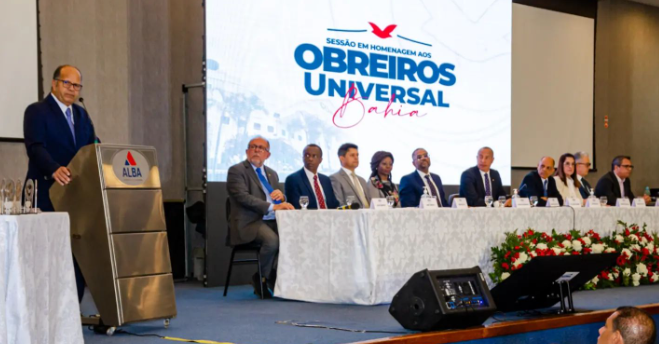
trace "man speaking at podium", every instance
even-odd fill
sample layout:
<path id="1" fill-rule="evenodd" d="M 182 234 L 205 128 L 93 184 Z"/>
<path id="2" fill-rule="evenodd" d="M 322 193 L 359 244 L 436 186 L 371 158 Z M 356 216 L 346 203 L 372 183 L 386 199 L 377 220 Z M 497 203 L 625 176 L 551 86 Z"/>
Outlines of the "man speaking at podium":
<path id="1" fill-rule="evenodd" d="M 49 190 L 55 181 L 65 186 L 71 179 L 71 174 L 67 167 L 80 148 L 95 142 L 95 133 L 93 125 L 86 111 L 74 103 L 82 88 L 82 76 L 78 68 L 68 65 L 62 65 L 55 70 L 51 84 L 51 93 L 39 102 L 29 105 L 25 111 L 24 120 L 24 137 L 29 163 L 26 179 L 36 179 L 38 183 L 38 207 L 43 211 L 54 211 L 49 195 Z M 74 257 L 74 263 L 79 302 L 84 294 L 84 280 Z"/>

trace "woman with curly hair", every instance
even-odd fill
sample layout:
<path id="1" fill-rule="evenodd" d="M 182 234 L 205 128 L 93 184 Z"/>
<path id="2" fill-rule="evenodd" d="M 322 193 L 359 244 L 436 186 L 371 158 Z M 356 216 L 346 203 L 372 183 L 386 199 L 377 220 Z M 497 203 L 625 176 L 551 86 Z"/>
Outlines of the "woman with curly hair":
<path id="1" fill-rule="evenodd" d="M 394 196 L 394 207 L 400 207 L 398 187 L 396 185 L 392 180 L 391 175 L 394 160 L 393 156 L 390 152 L 378 151 L 373 156 L 370 163 L 371 169 L 372 172 L 368 181 L 367 191 L 371 198 L 385 198 L 389 196 Z"/>

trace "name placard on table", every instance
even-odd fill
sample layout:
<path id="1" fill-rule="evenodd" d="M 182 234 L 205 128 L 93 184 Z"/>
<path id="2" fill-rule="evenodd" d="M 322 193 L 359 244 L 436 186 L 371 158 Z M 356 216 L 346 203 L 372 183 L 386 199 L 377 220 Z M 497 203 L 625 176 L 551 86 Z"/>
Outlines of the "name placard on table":
<path id="1" fill-rule="evenodd" d="M 599 199 L 595 197 L 592 197 L 587 199 L 586 206 L 588 208 L 601 208 L 601 204 Z"/>
<path id="2" fill-rule="evenodd" d="M 558 198 L 553 197 L 549 197 L 551 198 L 548 198 L 546 203 L 546 207 L 560 207 L 560 202 L 559 204 Z"/>
<path id="3" fill-rule="evenodd" d="M 627 208 L 632 207 L 628 198 L 618 198 L 616 201 L 616 207 Z"/>
<path id="4" fill-rule="evenodd" d="M 434 209 L 438 208 L 438 206 L 436 198 L 432 197 L 422 197 L 420 201 L 419 208 L 422 209 Z"/>
<path id="5" fill-rule="evenodd" d="M 530 202 L 528 198 L 522 197 L 513 197 L 512 202 L 513 209 L 514 208 L 531 208 Z"/>
<path id="6" fill-rule="evenodd" d="M 452 208 L 463 209 L 467 209 L 468 207 L 467 201 L 466 198 L 458 197 L 454 197 L 453 200 Z"/>
<path id="7" fill-rule="evenodd" d="M 576 197 L 568 197 L 565 201 L 565 205 L 571 207 L 576 208 L 580 208 L 582 205 L 582 203 L 580 199 Z"/>
<path id="8" fill-rule="evenodd" d="M 379 210 L 387 210 L 389 209 L 388 205 L 387 200 L 386 198 L 373 198 L 371 201 L 370 205 L 370 209 Z"/>

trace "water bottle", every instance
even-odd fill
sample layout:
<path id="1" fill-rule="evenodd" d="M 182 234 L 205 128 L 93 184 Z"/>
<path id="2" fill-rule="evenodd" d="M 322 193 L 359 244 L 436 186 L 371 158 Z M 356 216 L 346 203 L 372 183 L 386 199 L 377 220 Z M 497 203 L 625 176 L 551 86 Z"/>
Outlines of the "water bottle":
<path id="1" fill-rule="evenodd" d="M 650 196 L 651 196 L 651 194 L 649 186 L 646 186 L 644 192 L 645 195 Z"/>
<path id="2" fill-rule="evenodd" d="M 511 196 L 515 199 L 516 199 L 520 197 L 518 193 L 518 189 L 513 189 L 513 196 Z"/>

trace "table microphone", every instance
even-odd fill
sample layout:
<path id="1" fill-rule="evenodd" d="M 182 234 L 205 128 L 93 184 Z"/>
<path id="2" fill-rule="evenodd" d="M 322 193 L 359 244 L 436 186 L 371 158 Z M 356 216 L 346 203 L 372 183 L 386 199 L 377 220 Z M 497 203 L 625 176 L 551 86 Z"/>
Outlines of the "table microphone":
<path id="1" fill-rule="evenodd" d="M 352 203 L 350 206 L 346 205 L 338 207 L 337 210 L 341 210 L 360 209 L 361 207 L 361 205 L 360 204 L 355 202 L 356 203 Z"/>

